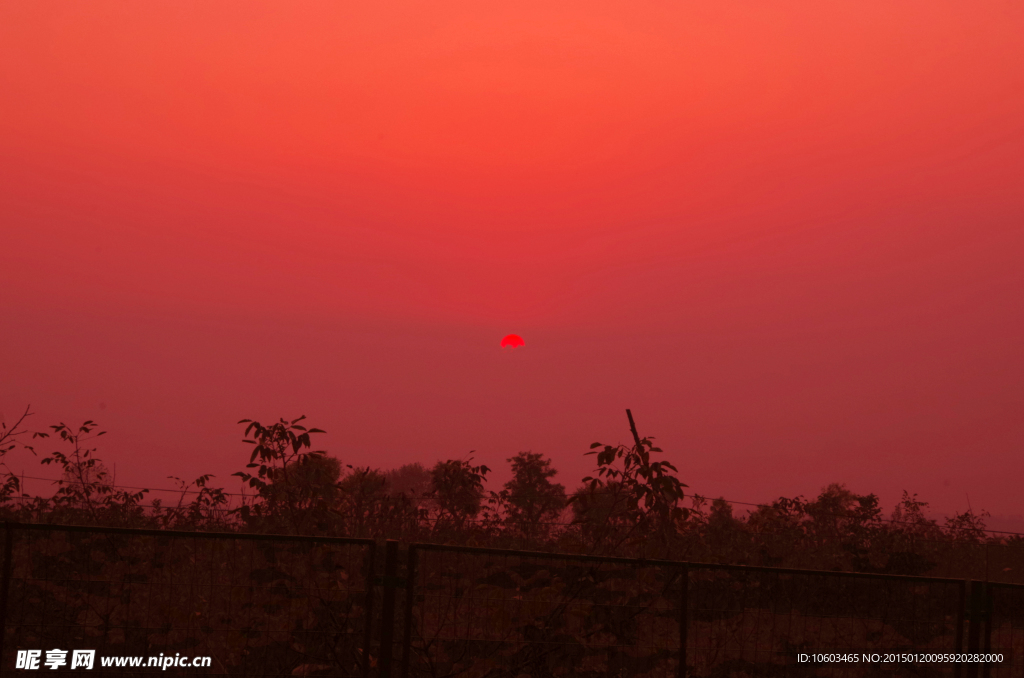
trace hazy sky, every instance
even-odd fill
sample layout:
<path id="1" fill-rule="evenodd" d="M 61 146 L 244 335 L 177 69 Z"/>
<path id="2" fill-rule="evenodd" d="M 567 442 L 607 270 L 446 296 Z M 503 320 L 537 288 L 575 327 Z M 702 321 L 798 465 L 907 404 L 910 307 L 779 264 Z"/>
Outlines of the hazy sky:
<path id="1" fill-rule="evenodd" d="M 322 445 L 348 463 L 382 466 L 467 455 L 494 466 L 521 449 L 552 456 L 567 486 L 590 470 L 588 443 L 628 441 L 624 408 L 631 407 L 643 434 L 655 435 L 694 491 L 745 501 L 812 492 L 835 480 L 892 502 L 907 488 L 944 511 L 986 507 L 996 514 L 1019 514 L 1024 423 L 1024 6 L 1017 2 L 881 1 L 508 2 L 95 2 L 0 2 L 0 409 L 8 421 L 31 402 L 36 426 L 94 418 L 110 431 L 100 452 L 124 483 L 167 486 L 166 476 L 228 475 L 248 461 L 237 419 L 305 415 L 327 432 Z M 52 475 L 23 456 L 8 463 L 29 475 Z M 499 339 L 514 331 L 527 346 L 502 352 Z"/>

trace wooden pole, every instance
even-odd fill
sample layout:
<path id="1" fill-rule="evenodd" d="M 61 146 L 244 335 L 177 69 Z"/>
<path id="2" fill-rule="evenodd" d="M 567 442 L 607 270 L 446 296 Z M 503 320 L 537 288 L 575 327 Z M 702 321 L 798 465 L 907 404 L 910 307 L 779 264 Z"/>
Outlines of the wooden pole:
<path id="1" fill-rule="evenodd" d="M 638 452 L 642 451 L 641 439 L 638 434 L 636 426 L 632 415 L 630 409 L 627 408 L 626 411 L 629 422 L 630 428 L 635 442 L 636 448 Z"/>

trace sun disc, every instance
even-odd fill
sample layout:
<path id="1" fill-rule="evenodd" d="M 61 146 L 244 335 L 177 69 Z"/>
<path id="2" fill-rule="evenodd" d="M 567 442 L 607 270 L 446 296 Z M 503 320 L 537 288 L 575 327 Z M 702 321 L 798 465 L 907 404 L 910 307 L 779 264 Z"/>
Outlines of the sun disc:
<path id="1" fill-rule="evenodd" d="M 518 334 L 510 334 L 501 339 L 501 348 L 517 348 L 525 345 L 524 341 Z"/>

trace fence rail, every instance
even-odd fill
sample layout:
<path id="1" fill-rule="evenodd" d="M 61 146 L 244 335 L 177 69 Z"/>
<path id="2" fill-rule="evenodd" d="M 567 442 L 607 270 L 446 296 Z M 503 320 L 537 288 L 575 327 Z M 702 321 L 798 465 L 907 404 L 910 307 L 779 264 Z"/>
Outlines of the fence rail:
<path id="1" fill-rule="evenodd" d="M 6 523 L 0 585 L 0 675 L 22 674 L 16 663 L 19 652 L 88 649 L 100 657 L 211 657 L 209 668 L 170 668 L 171 675 L 525 678 L 621 676 L 652 678 L 751 676 L 949 676 L 957 678 L 1024 677 L 1024 586 L 957 579 L 744 566 L 390 542 L 381 550 L 373 540 L 35 525 Z M 865 663 L 866 655 L 891 653 L 1002 653 L 1001 663 Z M 155 668 L 107 667 L 98 660 L 91 675 L 151 675 Z M 848 652 L 858 662 L 800 662 L 799 655 Z"/>
<path id="2" fill-rule="evenodd" d="M 369 640 L 372 632 L 374 584 L 365 574 L 373 571 L 376 547 L 373 540 L 92 528 L 10 524 L 4 526 L 5 555 L 0 586 L 0 618 L 4 623 L 0 643 L 0 674 L 16 674 L 18 650 L 95 650 L 98 657 L 159 657 L 211 657 L 211 667 L 187 670 L 193 674 L 276 675 L 301 675 L 326 667 L 336 676 L 367 676 L 370 668 Z M 96 665 L 90 674 L 140 675 L 154 671 Z M 57 669 L 74 671 L 66 664 Z"/>

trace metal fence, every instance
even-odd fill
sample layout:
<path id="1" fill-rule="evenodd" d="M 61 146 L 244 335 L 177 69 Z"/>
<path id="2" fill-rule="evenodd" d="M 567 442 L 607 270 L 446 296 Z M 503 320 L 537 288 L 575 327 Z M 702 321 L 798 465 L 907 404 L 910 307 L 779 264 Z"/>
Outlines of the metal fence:
<path id="1" fill-rule="evenodd" d="M 993 584 L 975 583 L 977 604 L 973 615 L 981 621 L 976 643 L 985 652 L 1001 650 L 1007 653 L 1014 661 L 991 665 L 985 675 L 995 678 L 1024 677 L 1024 585 L 1016 584 Z"/>
<path id="2" fill-rule="evenodd" d="M 404 587 L 403 637 L 395 642 L 396 674 L 405 678 L 454 676 L 506 678 L 580 676 L 690 677 L 819 676 L 953 676 L 960 678 L 1024 675 L 1021 644 L 1024 640 L 1024 587 L 992 586 L 966 580 L 659 561 L 415 544 L 409 546 L 404 578 L 393 577 L 396 586 Z M 929 655 L 1000 650 L 1004 662 L 997 664 L 966 664 L 886 658 L 913 653 Z M 814 654 L 856 656 L 856 661 L 813 662 Z"/>
<path id="3" fill-rule="evenodd" d="M 420 544 L 387 542 L 381 555 L 372 540 L 6 524 L 0 590 L 0 675 L 23 674 L 16 661 L 27 651 L 94 649 L 98 660 L 89 675 L 184 675 L 523 678 L 620 676 L 709 678 L 775 676 L 952 676 L 958 678 L 1024 677 L 1024 586 L 949 579 L 706 564 Z M 961 652 L 1002 653 L 1002 663 L 977 664 L 865 661 L 864 656 L 896 652 L 938 654 Z M 100 657 L 211 657 L 209 668 L 104 666 Z M 799 661 L 816 653 L 856 655 L 858 662 Z M 79 672 L 62 664 L 55 671 Z"/>
<path id="4" fill-rule="evenodd" d="M 95 650 L 96 656 L 90 675 L 152 675 L 155 669 L 147 666 L 150 657 L 211 657 L 211 667 L 171 670 L 176 673 L 260 676 L 304 675 L 322 671 L 338 676 L 364 676 L 368 668 L 374 587 L 365 574 L 373 571 L 375 546 L 372 540 L 200 533 L 7 524 L 4 536 L 3 580 L 0 584 L 0 623 L 4 629 L 0 649 L 0 674 L 23 673 L 16 668 L 18 652 L 35 651 L 64 651 L 63 664 L 53 670 L 37 661 L 40 670 L 78 672 L 69 661 L 74 650 Z M 102 666 L 102 657 L 142 657 L 142 668 Z"/>

